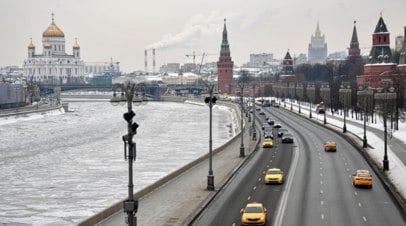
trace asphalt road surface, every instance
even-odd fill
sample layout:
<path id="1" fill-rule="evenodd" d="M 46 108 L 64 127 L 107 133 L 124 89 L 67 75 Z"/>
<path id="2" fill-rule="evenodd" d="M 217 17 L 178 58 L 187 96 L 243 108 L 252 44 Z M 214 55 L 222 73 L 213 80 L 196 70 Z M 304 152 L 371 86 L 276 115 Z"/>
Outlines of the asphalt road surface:
<path id="1" fill-rule="evenodd" d="M 267 107 L 264 111 L 294 135 L 294 144 L 281 144 L 279 138 L 275 138 L 275 147 L 268 149 L 260 149 L 248 162 L 194 223 L 194 225 L 241 225 L 241 216 L 240 211 L 247 203 L 255 201 L 264 203 L 268 210 L 267 217 L 267 225 L 391 225 L 395 226 L 406 225 L 401 213 L 370 166 L 354 147 L 341 137 L 333 132 L 285 110 Z M 366 169 L 370 171 L 373 177 L 373 189 L 355 188 L 352 184 L 352 174 L 358 169 Z M 271 167 L 277 167 L 282 169 L 287 177 L 283 185 L 265 185 L 263 181 L 265 170 Z M 326 140 L 334 140 L 337 144 L 337 152 L 324 152 L 323 145 Z M 264 121 L 265 116 L 259 116 L 258 119 Z"/>

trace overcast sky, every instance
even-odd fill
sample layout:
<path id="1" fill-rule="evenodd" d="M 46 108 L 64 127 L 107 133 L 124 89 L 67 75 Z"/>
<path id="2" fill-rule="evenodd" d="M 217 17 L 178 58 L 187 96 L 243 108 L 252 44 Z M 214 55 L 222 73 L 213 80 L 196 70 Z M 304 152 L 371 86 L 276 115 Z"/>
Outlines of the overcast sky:
<path id="1" fill-rule="evenodd" d="M 357 21 L 358 36 L 363 52 L 369 52 L 372 42 L 371 37 L 381 12 L 391 36 L 391 46 L 394 47 L 395 36 L 403 35 L 406 24 L 406 0 L 259 0 L 51 0 L 0 0 L 0 66 L 15 65 L 21 66 L 23 61 L 27 56 L 27 47 L 31 36 L 36 47 L 36 53 L 42 53 L 42 32 L 51 24 L 51 13 L 55 12 L 55 23 L 65 34 L 67 54 L 72 54 L 72 46 L 77 36 L 81 51 L 82 59 L 86 62 L 108 62 L 111 56 L 114 61 L 119 61 L 124 72 L 144 69 L 144 48 L 157 47 L 156 55 L 157 69 L 162 64 L 174 62 L 184 63 L 192 62 L 192 58 L 187 58 L 185 54 L 192 54 L 194 50 L 198 55 L 204 52 L 208 54 L 204 62 L 217 61 L 222 37 L 223 19 L 227 17 L 227 28 L 232 58 L 237 66 L 249 61 L 249 53 L 273 53 L 275 58 L 282 59 L 289 48 L 291 55 L 307 53 L 308 44 L 319 20 L 321 33 L 325 35 L 329 53 L 346 50 L 350 42 L 353 26 L 353 20 Z M 149 66 L 152 71 L 152 50 L 149 54 Z M 201 56 L 196 56 L 196 62 L 200 62 Z"/>

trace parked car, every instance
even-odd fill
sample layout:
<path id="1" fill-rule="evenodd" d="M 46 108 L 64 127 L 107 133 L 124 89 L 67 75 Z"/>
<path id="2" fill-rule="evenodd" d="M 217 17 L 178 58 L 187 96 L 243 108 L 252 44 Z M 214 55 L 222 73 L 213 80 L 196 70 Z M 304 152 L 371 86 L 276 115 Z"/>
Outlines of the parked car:
<path id="1" fill-rule="evenodd" d="M 275 121 L 269 118 L 267 121 L 269 125 L 274 125 Z"/>

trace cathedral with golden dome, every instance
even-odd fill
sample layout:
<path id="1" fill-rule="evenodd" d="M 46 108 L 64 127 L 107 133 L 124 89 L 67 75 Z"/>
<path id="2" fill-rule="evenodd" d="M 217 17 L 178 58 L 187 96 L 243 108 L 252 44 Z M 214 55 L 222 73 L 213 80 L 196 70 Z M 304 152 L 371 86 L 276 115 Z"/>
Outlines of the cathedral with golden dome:
<path id="1" fill-rule="evenodd" d="M 54 15 L 52 12 L 52 22 L 42 34 L 42 45 L 43 49 L 42 54 L 37 54 L 35 45 L 33 44 L 31 40 L 28 46 L 28 57 L 23 63 L 24 74 L 30 80 L 39 82 L 56 84 L 75 83 L 80 83 L 84 81 L 85 68 L 85 64 L 80 55 L 80 47 L 76 39 L 72 49 L 72 55 L 66 53 L 65 46 L 65 33 L 55 24 Z"/>

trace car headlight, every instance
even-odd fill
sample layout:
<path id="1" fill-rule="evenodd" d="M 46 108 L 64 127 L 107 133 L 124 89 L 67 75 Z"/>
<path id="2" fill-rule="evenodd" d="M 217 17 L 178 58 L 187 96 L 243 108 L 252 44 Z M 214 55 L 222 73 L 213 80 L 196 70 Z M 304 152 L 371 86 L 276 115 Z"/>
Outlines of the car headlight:
<path id="1" fill-rule="evenodd" d="M 260 220 L 264 220 L 265 218 L 263 215 L 260 219 Z"/>

